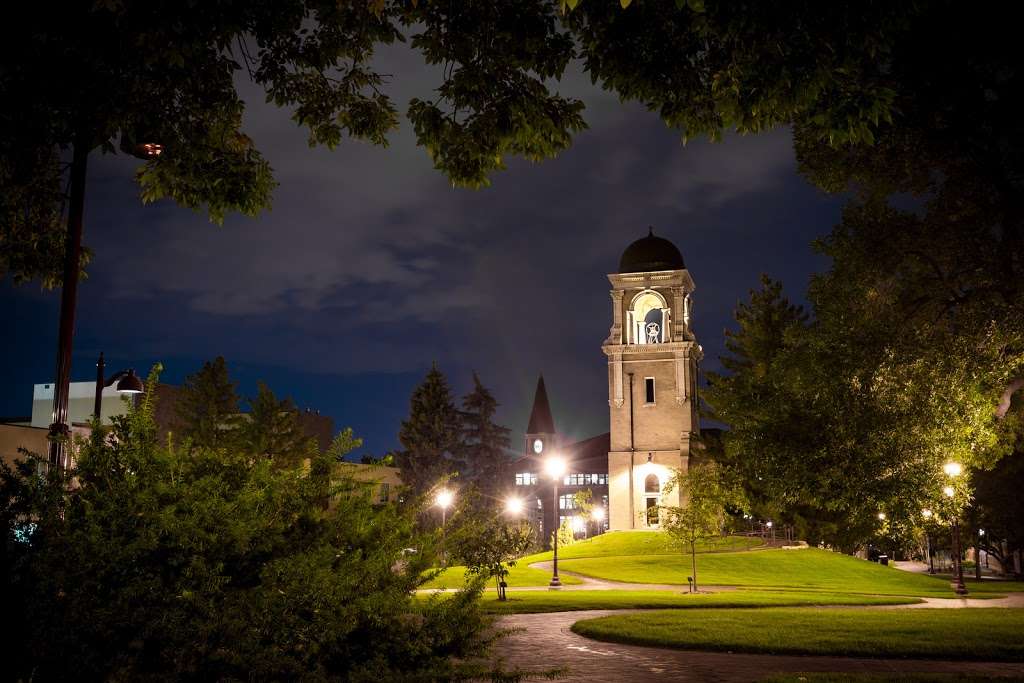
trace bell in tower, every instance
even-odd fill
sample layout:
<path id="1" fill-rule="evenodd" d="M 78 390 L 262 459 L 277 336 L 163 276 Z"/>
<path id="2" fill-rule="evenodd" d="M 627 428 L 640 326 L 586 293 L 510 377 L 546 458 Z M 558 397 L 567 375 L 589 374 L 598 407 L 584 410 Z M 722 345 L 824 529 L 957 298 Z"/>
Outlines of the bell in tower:
<path id="1" fill-rule="evenodd" d="M 610 421 L 609 482 L 609 520 L 611 529 L 658 528 L 658 505 L 678 505 L 678 493 L 662 493 L 674 470 L 687 470 L 692 438 L 700 432 L 696 394 L 697 364 L 703 355 L 691 329 L 692 293 L 696 288 L 678 248 L 671 241 L 654 235 L 652 228 L 648 235 L 630 244 L 621 257 L 618 272 L 611 274 L 612 326 L 602 348 L 608 359 L 608 382 Z"/>

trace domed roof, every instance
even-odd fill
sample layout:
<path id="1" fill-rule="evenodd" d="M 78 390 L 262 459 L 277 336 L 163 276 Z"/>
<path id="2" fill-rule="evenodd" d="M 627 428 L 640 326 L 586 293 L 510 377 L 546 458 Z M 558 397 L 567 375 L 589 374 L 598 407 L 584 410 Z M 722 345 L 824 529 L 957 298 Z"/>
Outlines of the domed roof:
<path id="1" fill-rule="evenodd" d="M 649 235 L 638 240 L 629 245 L 623 253 L 619 265 L 618 273 L 631 273 L 685 269 L 684 260 L 679 250 L 671 241 L 654 235 L 651 227 Z"/>

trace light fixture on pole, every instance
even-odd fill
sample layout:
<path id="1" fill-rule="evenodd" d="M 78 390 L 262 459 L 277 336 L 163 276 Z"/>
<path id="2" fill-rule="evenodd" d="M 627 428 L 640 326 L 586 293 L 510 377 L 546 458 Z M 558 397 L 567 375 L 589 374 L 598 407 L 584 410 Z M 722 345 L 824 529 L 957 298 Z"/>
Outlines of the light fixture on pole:
<path id="1" fill-rule="evenodd" d="M 450 490 L 442 488 L 435 496 L 435 504 L 442 510 L 442 524 L 441 528 L 442 534 L 442 565 L 446 566 L 447 559 L 446 554 L 446 512 L 448 507 L 452 505 L 454 499 L 454 495 Z"/>
<path id="2" fill-rule="evenodd" d="M 122 370 L 112 375 L 109 379 L 105 379 L 105 364 L 104 355 L 101 351 L 97 364 L 97 374 L 93 416 L 99 421 L 101 416 L 102 398 L 102 390 L 116 383 L 116 390 L 123 395 L 131 395 L 143 393 L 145 389 L 144 384 L 136 375 L 134 369 Z"/>
<path id="3" fill-rule="evenodd" d="M 952 529 L 953 555 L 955 575 L 951 584 L 956 594 L 961 595 L 967 595 L 968 591 L 963 580 L 963 570 L 961 558 L 961 548 L 959 528 L 959 517 L 955 501 L 956 489 L 950 484 L 942 488 L 945 495 L 950 501 L 953 508 L 952 519 Z M 944 465 L 943 470 L 948 477 L 955 478 L 963 472 L 960 463 L 951 461 Z"/>
<path id="4" fill-rule="evenodd" d="M 935 574 L 933 556 L 930 544 L 930 533 L 926 527 L 925 532 L 926 548 L 925 548 L 929 574 Z M 933 515 L 933 512 L 929 509 L 924 509 L 921 514 L 926 521 L 929 521 Z"/>
<path id="5" fill-rule="evenodd" d="M 558 574 L 558 535 L 560 530 L 558 484 L 567 469 L 564 459 L 557 455 L 553 454 L 544 461 L 545 472 L 552 478 L 553 486 L 553 518 L 554 522 L 553 547 L 553 575 L 548 587 L 555 588 L 560 588 L 561 584 Z"/>
<path id="6" fill-rule="evenodd" d="M 506 512 L 512 515 L 517 516 L 522 514 L 525 506 L 523 500 L 517 497 L 511 497 L 506 502 Z"/>

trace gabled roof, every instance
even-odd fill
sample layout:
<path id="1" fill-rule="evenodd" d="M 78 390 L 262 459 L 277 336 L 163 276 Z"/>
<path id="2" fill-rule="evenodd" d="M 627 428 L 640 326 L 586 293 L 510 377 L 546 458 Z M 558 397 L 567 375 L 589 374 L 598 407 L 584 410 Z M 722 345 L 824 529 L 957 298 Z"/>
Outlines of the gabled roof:
<path id="1" fill-rule="evenodd" d="M 541 375 L 538 381 L 534 402 L 526 432 L 528 434 L 554 434 L 555 430 L 554 421 L 552 416 L 543 376 Z"/>

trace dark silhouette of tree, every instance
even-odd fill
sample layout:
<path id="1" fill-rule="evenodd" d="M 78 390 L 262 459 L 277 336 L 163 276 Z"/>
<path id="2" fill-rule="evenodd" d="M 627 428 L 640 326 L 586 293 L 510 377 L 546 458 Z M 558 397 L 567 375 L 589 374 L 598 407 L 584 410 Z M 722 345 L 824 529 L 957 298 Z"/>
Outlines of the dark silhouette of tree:
<path id="1" fill-rule="evenodd" d="M 180 395 L 174 407 L 184 432 L 180 436 L 190 439 L 194 447 L 217 449 L 225 447 L 237 441 L 238 433 L 239 398 L 237 394 L 237 383 L 231 380 L 223 357 L 219 356 L 212 361 L 206 362 L 200 370 L 186 378 Z"/>
<path id="2" fill-rule="evenodd" d="M 446 378 L 434 364 L 422 383 L 414 390 L 410 400 L 410 413 L 408 419 L 402 422 L 399 437 L 401 449 L 395 453 L 395 462 L 400 469 L 403 482 L 416 495 L 424 494 L 445 476 L 458 470 L 460 463 L 458 459 L 461 451 L 460 417 Z"/>
<path id="3" fill-rule="evenodd" d="M 493 422 L 498 403 L 488 389 L 481 384 L 478 375 L 473 372 L 474 389 L 463 398 L 461 415 L 462 429 L 462 444 L 461 451 L 465 464 L 465 476 L 474 482 L 479 490 L 486 495 L 495 497 L 506 483 L 509 463 L 508 452 L 510 445 L 509 429 Z"/>

